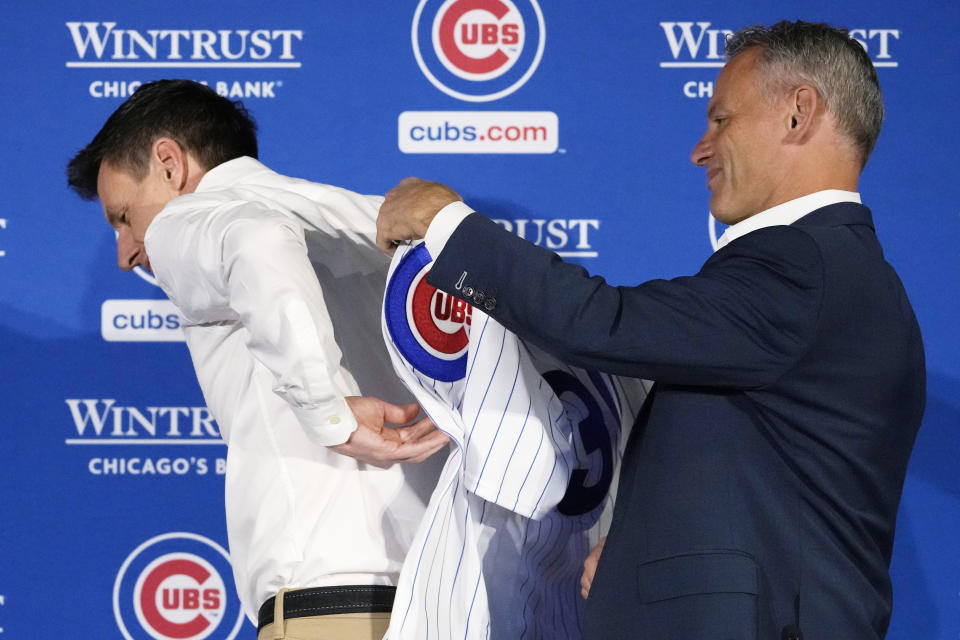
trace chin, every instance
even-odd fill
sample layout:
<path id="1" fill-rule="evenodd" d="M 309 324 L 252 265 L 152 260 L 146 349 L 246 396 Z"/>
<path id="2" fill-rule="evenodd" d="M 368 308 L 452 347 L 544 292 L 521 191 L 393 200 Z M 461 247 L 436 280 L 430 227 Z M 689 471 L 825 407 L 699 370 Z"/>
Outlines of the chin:
<path id="1" fill-rule="evenodd" d="M 730 215 L 722 206 L 723 205 L 718 205 L 711 201 L 710 206 L 711 215 L 719 222 L 729 225 Z"/>
<path id="2" fill-rule="evenodd" d="M 735 223 L 731 216 L 727 215 L 723 213 L 715 212 L 711 211 L 711 213 L 715 220 L 716 220 L 722 224 L 729 226 Z"/>
<path id="3" fill-rule="evenodd" d="M 726 225 L 733 225 L 749 216 L 747 216 L 735 211 L 732 211 L 728 208 L 723 207 L 722 203 L 716 206 L 711 201 L 711 215 L 719 222 Z"/>

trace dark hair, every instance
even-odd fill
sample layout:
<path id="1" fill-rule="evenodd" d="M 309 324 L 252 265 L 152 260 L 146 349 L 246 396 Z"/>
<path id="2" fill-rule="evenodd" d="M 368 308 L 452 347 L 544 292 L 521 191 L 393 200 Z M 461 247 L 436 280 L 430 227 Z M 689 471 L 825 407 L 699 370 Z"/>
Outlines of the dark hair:
<path id="1" fill-rule="evenodd" d="M 256 124 L 241 103 L 224 98 L 205 85 L 187 80 L 161 80 L 144 84 L 113 113 L 90 143 L 69 162 L 67 168 L 68 185 L 82 198 L 91 200 L 97 197 L 97 179 L 101 163 L 105 161 L 141 180 L 146 176 L 151 145 L 158 137 L 168 137 L 174 140 L 206 170 L 232 159 L 243 156 L 257 157 Z"/>
<path id="2" fill-rule="evenodd" d="M 759 47 L 763 50 L 758 59 L 758 66 L 763 72 L 766 88 L 773 92 L 791 88 L 800 83 L 809 84 L 815 88 L 836 121 L 838 129 L 850 139 L 860 153 L 862 164 L 866 163 L 879 135 L 884 116 L 884 108 L 876 70 L 862 45 L 851 38 L 847 30 L 820 23 L 782 21 L 770 27 L 758 25 L 743 28 L 727 40 L 725 52 L 729 59 L 753 47 Z"/>

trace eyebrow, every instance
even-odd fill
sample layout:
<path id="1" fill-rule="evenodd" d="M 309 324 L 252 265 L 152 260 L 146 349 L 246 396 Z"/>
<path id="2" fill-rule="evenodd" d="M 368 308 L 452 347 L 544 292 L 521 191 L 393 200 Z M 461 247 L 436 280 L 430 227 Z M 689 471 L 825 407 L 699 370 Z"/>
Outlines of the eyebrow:
<path id="1" fill-rule="evenodd" d="M 122 212 L 118 213 L 118 212 L 112 209 L 105 208 L 104 210 L 108 223 L 114 226 L 119 223 L 119 218 Z"/>

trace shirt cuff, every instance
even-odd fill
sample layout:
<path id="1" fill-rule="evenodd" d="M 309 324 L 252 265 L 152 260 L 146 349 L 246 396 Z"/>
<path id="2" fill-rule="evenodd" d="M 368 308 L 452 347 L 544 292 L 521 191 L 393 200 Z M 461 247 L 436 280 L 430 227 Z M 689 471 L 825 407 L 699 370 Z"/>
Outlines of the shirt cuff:
<path id="1" fill-rule="evenodd" d="M 427 250 L 432 258 L 436 259 L 461 222 L 475 211 L 461 200 L 449 204 L 439 211 L 428 227 L 424 240 Z"/>
<path id="2" fill-rule="evenodd" d="M 312 441 L 324 446 L 332 446 L 344 443 L 358 427 L 356 420 L 345 399 L 340 398 L 337 403 L 319 408 L 312 408 L 291 406 L 292 410 Z"/>

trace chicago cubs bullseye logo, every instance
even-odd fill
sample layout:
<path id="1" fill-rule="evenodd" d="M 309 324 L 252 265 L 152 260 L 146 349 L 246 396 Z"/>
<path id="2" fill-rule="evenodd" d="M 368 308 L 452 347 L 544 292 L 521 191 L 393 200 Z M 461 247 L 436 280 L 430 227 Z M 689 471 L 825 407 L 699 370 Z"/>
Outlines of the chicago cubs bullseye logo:
<path id="1" fill-rule="evenodd" d="M 237 636 L 243 623 L 243 613 L 234 594 L 229 558 L 225 550 L 209 539 L 191 533 L 169 533 L 151 539 L 142 544 L 127 557 L 115 581 L 113 599 L 114 612 L 119 629 L 126 640 L 231 640 Z"/>
<path id="2" fill-rule="evenodd" d="M 472 308 L 463 301 L 438 290 L 426 281 L 432 259 L 423 244 L 409 250 L 400 260 L 389 280 L 385 296 L 385 320 L 391 338 L 402 356 L 420 372 L 434 379 L 450 382 L 463 378 L 465 374 Z"/>
<path id="3" fill-rule="evenodd" d="M 422 71 L 433 85 L 445 93 L 460 100 L 475 102 L 492 101 L 513 93 L 531 77 L 540 62 L 545 44 L 545 28 L 542 13 L 536 0 L 421 0 L 415 12 L 412 31 L 412 42 L 415 56 Z"/>

